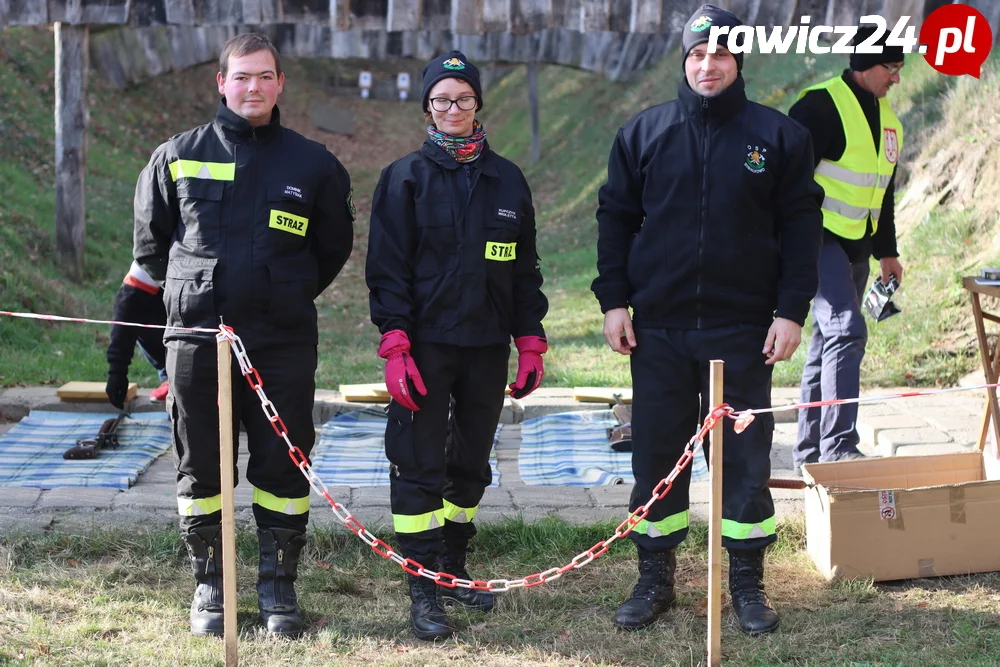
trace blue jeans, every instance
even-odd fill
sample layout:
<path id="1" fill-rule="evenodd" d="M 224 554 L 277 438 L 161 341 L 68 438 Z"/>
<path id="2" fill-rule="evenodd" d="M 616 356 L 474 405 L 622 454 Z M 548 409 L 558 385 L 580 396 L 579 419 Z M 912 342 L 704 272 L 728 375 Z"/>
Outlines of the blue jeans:
<path id="1" fill-rule="evenodd" d="M 826 238 L 819 259 L 819 287 L 812 304 L 813 330 L 801 383 L 801 402 L 859 397 L 860 388 L 860 370 L 867 340 L 867 329 L 860 303 L 867 288 L 869 273 L 868 258 L 852 263 L 837 239 Z M 835 461 L 856 451 L 860 439 L 856 427 L 858 404 L 843 404 L 799 411 L 797 443 L 793 453 L 794 464 L 799 466 L 805 463 Z"/>

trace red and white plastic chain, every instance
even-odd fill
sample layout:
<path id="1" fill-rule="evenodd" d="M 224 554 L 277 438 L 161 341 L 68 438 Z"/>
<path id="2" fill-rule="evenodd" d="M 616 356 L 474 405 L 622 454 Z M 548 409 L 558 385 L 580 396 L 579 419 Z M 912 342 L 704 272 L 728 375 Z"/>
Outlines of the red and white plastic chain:
<path id="1" fill-rule="evenodd" d="M 657 484 L 650 499 L 626 518 L 609 538 L 580 553 L 565 565 L 517 579 L 470 580 L 458 578 L 453 575 L 428 569 L 416 561 L 398 554 L 386 543 L 373 535 L 349 512 L 332 498 L 327 487 L 317 475 L 300 449 L 291 443 L 285 425 L 264 392 L 262 380 L 250 362 L 244 346 L 231 327 L 221 325 L 217 338 L 229 340 L 243 375 L 261 399 L 261 407 L 275 431 L 287 443 L 290 457 L 316 492 L 327 500 L 338 519 L 381 557 L 394 561 L 409 574 L 428 578 L 445 587 L 500 592 L 518 588 L 530 588 L 557 579 L 570 570 L 579 569 L 606 553 L 613 542 L 628 535 L 648 514 L 654 502 L 665 497 L 671 489 L 674 481 L 693 459 L 695 449 L 719 420 L 726 417 L 733 418 L 733 409 L 725 403 L 713 408 L 698 431 L 689 441 L 672 471 Z"/>

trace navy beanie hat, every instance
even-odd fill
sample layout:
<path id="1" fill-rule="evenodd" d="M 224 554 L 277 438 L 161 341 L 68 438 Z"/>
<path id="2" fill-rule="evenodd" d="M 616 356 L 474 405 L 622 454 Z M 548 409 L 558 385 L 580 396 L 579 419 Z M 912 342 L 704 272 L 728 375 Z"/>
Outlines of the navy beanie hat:
<path id="1" fill-rule="evenodd" d="M 726 26 L 733 28 L 743 25 L 742 21 L 733 13 L 710 4 L 702 4 L 687 21 L 682 36 L 682 50 L 683 54 L 682 63 L 686 60 L 688 54 L 695 45 L 708 42 L 712 26 Z M 738 71 L 742 71 L 743 61 L 743 53 L 734 53 L 733 56 L 736 60 Z M 729 33 L 719 36 L 718 44 L 728 49 Z"/>
<path id="2" fill-rule="evenodd" d="M 882 53 L 851 53 L 850 58 L 850 69 L 859 72 L 867 70 L 880 64 L 900 62 L 904 61 L 903 46 L 886 46 L 887 33 L 883 33 L 880 39 L 873 43 L 882 46 Z M 859 27 L 853 45 L 857 45 L 871 36 L 876 29 L 871 26 Z"/>
<path id="3" fill-rule="evenodd" d="M 481 110 L 483 106 L 482 92 L 479 69 L 469 61 L 464 54 L 456 50 L 432 59 L 425 67 L 422 73 L 423 81 L 422 104 L 424 112 L 429 111 L 429 94 L 436 83 L 446 78 L 454 78 L 466 81 L 472 88 L 477 98 L 478 102 L 476 110 Z"/>

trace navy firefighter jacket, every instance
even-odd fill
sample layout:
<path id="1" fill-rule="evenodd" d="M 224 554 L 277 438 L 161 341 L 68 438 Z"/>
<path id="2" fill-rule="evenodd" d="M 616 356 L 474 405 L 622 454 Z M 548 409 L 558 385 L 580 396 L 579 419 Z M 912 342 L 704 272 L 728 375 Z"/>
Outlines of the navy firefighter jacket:
<path id="1" fill-rule="evenodd" d="M 169 326 L 218 328 L 220 315 L 240 336 L 247 349 L 277 345 L 318 343 L 317 315 L 313 300 L 331 283 L 347 261 L 353 246 L 353 206 L 350 200 L 350 178 L 344 167 L 325 147 L 281 126 L 278 108 L 273 109 L 270 124 L 253 127 L 221 101 L 214 122 L 175 136 L 157 148 L 138 180 L 135 197 L 134 257 L 137 263 L 163 288 Z M 205 340 L 187 332 L 167 330 L 164 340 L 183 339 Z"/>
<path id="2" fill-rule="evenodd" d="M 462 166 L 429 139 L 418 149 L 384 169 L 374 193 L 366 271 L 372 320 L 383 334 L 396 328 L 405 331 L 412 340 L 466 346 L 509 344 L 511 336 L 545 336 L 541 322 L 549 306 L 541 290 L 542 280 L 536 249 L 535 221 L 530 189 L 519 167 L 485 147 L 477 160 Z"/>

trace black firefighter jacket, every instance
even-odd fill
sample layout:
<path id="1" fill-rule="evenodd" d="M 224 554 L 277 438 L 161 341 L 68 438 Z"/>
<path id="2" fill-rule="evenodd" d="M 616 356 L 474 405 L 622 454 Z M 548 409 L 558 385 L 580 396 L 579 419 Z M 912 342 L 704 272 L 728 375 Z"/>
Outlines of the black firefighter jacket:
<path id="1" fill-rule="evenodd" d="M 682 81 L 677 99 L 641 112 L 619 130 L 610 154 L 607 183 L 599 190 L 598 276 L 591 286 L 604 311 L 631 306 L 636 327 L 699 329 L 738 324 L 769 326 L 777 316 L 803 324 L 818 284 L 817 265 L 822 233 L 822 188 L 814 182 L 812 146 L 807 129 L 779 112 L 746 99 L 742 75 L 733 84 L 717 97 L 703 98 Z"/>
<path id="2" fill-rule="evenodd" d="M 471 165 L 471 188 L 464 167 L 429 139 L 421 147 L 383 170 L 374 194 L 366 272 L 372 320 L 382 333 L 400 328 L 414 340 L 466 346 L 509 344 L 511 336 L 545 336 L 541 323 L 547 309 L 536 250 L 536 230 L 530 190 L 519 168 L 487 147 Z"/>
<path id="3" fill-rule="evenodd" d="M 163 287 L 169 326 L 218 328 L 220 315 L 232 327 L 248 349 L 279 344 L 317 344 L 318 332 L 314 299 L 330 284 L 349 258 L 353 243 L 353 209 L 348 172 L 326 148 L 280 125 L 277 106 L 268 125 L 254 127 L 227 108 L 223 98 L 214 122 L 175 136 L 157 148 L 138 179 L 134 203 L 134 256 L 137 263 Z M 205 340 L 205 336 L 168 329 L 164 340 Z"/>

